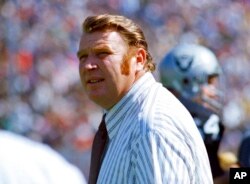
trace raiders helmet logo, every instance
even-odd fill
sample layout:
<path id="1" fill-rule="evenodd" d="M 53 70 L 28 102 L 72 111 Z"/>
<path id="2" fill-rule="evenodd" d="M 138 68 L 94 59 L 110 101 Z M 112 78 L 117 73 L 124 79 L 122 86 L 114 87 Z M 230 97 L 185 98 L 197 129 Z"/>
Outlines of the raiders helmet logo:
<path id="1" fill-rule="evenodd" d="M 193 57 L 189 55 L 181 55 L 180 57 L 176 57 L 175 60 L 175 62 L 178 68 L 183 72 L 184 72 L 188 71 L 191 66 L 193 61 Z"/>

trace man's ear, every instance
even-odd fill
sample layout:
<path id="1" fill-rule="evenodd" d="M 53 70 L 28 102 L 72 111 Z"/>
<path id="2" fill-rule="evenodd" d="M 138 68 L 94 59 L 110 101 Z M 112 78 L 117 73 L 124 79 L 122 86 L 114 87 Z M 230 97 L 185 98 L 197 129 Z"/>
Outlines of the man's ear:
<path id="1" fill-rule="evenodd" d="M 142 71 L 144 68 L 146 61 L 146 53 L 145 49 L 141 48 L 139 48 L 138 50 L 137 48 L 136 55 L 136 70 L 138 71 Z"/>

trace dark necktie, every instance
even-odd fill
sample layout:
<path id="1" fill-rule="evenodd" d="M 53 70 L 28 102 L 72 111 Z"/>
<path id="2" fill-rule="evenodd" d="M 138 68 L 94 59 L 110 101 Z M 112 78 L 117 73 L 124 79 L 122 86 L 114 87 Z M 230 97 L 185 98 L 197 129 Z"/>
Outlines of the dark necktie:
<path id="1" fill-rule="evenodd" d="M 106 144 L 108 141 L 108 136 L 105 121 L 105 114 L 104 114 L 101 122 L 94 138 L 92 149 L 91 158 L 90 170 L 89 177 L 89 184 L 96 184 L 100 168 L 104 151 Z"/>

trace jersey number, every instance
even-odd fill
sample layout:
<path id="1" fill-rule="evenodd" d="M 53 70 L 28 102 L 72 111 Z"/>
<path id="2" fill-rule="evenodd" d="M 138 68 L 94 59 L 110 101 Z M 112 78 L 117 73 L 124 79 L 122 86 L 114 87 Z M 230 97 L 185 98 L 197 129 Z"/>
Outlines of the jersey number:
<path id="1" fill-rule="evenodd" d="M 216 139 L 219 133 L 219 123 L 220 119 L 218 115 L 214 114 L 213 113 L 205 123 L 204 126 L 204 131 L 206 134 L 210 134 L 212 135 L 212 139 Z"/>

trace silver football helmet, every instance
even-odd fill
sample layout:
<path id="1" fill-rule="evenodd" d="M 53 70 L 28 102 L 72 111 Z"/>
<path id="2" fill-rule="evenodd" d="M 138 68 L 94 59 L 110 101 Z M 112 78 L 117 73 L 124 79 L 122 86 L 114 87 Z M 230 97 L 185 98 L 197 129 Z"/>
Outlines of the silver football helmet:
<path id="1" fill-rule="evenodd" d="M 207 48 L 203 46 L 194 44 L 180 44 L 174 48 L 166 55 L 162 61 L 159 66 L 159 71 L 160 79 L 163 85 L 168 88 L 173 90 L 183 96 L 187 98 L 192 99 L 199 97 L 204 101 L 208 103 L 217 108 L 221 108 L 221 104 L 214 100 L 209 98 L 205 95 L 202 94 L 202 87 L 209 86 L 208 81 L 210 77 L 215 76 L 219 76 L 222 71 L 217 60 L 216 56 Z M 217 92 L 219 97 L 222 93 L 218 90 Z"/>

